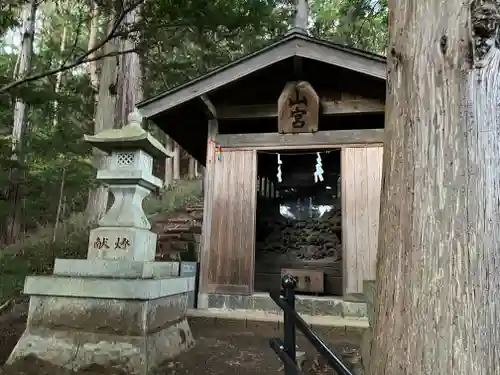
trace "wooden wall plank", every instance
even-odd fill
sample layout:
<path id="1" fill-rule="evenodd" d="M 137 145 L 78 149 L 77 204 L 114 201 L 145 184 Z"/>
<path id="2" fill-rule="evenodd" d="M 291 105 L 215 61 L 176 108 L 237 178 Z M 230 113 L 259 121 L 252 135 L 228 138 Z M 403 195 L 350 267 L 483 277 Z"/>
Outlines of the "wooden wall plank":
<path id="1" fill-rule="evenodd" d="M 363 279 L 374 279 L 376 270 L 376 258 L 378 242 L 378 229 L 380 205 L 381 176 L 382 168 L 382 147 L 369 147 L 365 148 L 343 148 L 342 153 L 342 169 L 341 173 L 342 183 L 342 224 L 343 228 L 344 294 L 362 293 Z"/>
<path id="2" fill-rule="evenodd" d="M 370 265 L 365 276 L 365 279 L 374 280 L 376 275 L 376 267 L 378 243 L 379 222 L 380 210 L 380 196 L 382 180 L 382 171 L 383 147 L 371 147 L 366 149 L 367 153 L 367 160 L 371 166 L 368 170 L 368 179 L 371 185 L 368 191 L 368 209 L 371 215 L 369 223 L 369 242 L 371 245 L 369 253 L 369 263 Z"/>
<path id="3" fill-rule="evenodd" d="M 257 155 L 255 151 L 232 151 L 222 153 L 221 160 L 214 162 L 213 186 L 212 195 L 212 208 L 210 244 L 208 252 L 208 270 L 206 291 L 213 293 L 225 293 L 248 294 L 253 293 L 254 276 L 255 228 L 257 165 Z"/>
<path id="4" fill-rule="evenodd" d="M 355 153 L 350 148 L 342 149 L 341 160 L 341 174 L 342 188 L 341 192 L 342 206 L 342 232 L 343 254 L 343 262 L 344 266 L 343 279 L 344 289 L 345 293 L 353 293 L 357 288 L 357 284 L 356 277 L 358 273 L 357 266 L 358 262 L 357 257 L 356 214 L 356 195 L 355 191 L 356 181 L 356 172 L 353 168 L 355 165 Z"/>
<path id="5" fill-rule="evenodd" d="M 204 208 L 203 215 L 202 232 L 200 248 L 201 248 L 200 259 L 200 283 L 199 288 L 201 292 L 206 292 L 208 285 L 208 268 L 210 245 L 210 241 L 212 217 L 212 199 L 214 162 L 216 157 L 214 144 L 216 135 L 218 132 L 218 123 L 216 119 L 212 119 L 208 121 L 208 134 L 206 160 L 206 164 L 204 176 Z"/>

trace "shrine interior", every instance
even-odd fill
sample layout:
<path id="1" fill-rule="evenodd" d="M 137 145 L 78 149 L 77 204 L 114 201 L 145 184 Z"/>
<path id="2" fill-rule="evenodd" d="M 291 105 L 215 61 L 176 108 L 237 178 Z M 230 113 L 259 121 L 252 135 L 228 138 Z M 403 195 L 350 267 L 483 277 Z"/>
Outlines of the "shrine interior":
<path id="1" fill-rule="evenodd" d="M 258 154 L 258 188 L 256 222 L 256 242 L 254 292 L 266 292 L 280 286 L 280 276 L 284 269 L 303 270 L 308 285 L 298 288 L 297 292 L 303 294 L 326 295 L 342 295 L 342 251 L 341 218 L 340 150 L 298 150 L 294 151 L 270 152 L 266 151 Z M 318 152 L 320 156 L 320 166 L 323 170 L 322 176 L 315 180 L 315 174 L 318 162 Z M 281 182 L 278 177 L 278 156 L 281 161 Z"/>

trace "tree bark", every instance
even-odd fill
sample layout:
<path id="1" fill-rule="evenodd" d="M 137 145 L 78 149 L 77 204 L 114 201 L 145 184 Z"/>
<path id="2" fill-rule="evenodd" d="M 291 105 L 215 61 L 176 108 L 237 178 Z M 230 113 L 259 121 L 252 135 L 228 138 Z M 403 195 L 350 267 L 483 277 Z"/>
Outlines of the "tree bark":
<path id="1" fill-rule="evenodd" d="M 66 23 L 63 27 L 60 46 L 60 51 L 61 55 L 65 52 L 67 33 L 67 28 Z M 54 91 L 56 94 L 60 94 L 62 84 L 63 72 L 61 71 L 56 74 L 56 81 Z M 52 124 L 54 128 L 58 125 L 58 114 L 59 102 L 56 98 L 53 105 L 53 124 Z M 63 61 L 57 61 L 57 64 L 61 64 Z"/>
<path id="2" fill-rule="evenodd" d="M 142 77 L 142 71 L 139 53 L 131 52 L 118 55 L 118 62 L 117 96 L 116 109 L 115 127 L 119 128 L 126 125 L 129 114 L 135 111 L 135 105 L 143 100 Z M 133 33 L 119 39 L 120 51 L 129 51 L 137 48 L 137 42 L 140 37 L 138 33 Z M 123 23 L 126 25 L 132 25 L 138 22 L 140 15 L 140 9 L 139 5 L 125 15 Z M 130 6 L 132 0 L 122 2 L 125 7 Z"/>
<path id="3" fill-rule="evenodd" d="M 308 0 L 295 0 L 295 7 L 294 24 L 294 28 L 302 30 L 307 32 L 309 20 L 309 5 Z"/>
<path id="4" fill-rule="evenodd" d="M 37 4 L 37 0 L 30 0 L 24 5 L 22 13 L 22 31 L 21 48 L 16 65 L 16 70 L 14 73 L 14 80 L 21 79 L 29 74 L 31 69 L 31 65 L 33 50 Z M 5 227 L 4 240 L 5 244 L 12 244 L 20 237 L 21 229 L 21 219 L 22 211 L 20 185 L 23 179 L 23 172 L 15 167 L 10 170 L 10 175 L 11 185 L 8 192 L 8 200 L 10 204 L 10 210 Z M 25 101 L 21 98 L 16 98 L 14 104 L 14 109 L 12 133 L 12 157 L 22 163 L 23 157 L 22 153 L 23 139 L 26 129 L 26 120 L 27 106 Z"/>
<path id="5" fill-rule="evenodd" d="M 188 174 L 188 178 L 191 179 L 195 179 L 197 174 L 196 167 L 196 159 L 195 159 L 191 156 L 189 156 L 189 161 Z"/>
<path id="6" fill-rule="evenodd" d="M 180 146 L 175 142 L 173 142 L 174 146 L 173 166 L 173 180 L 179 180 L 180 178 Z"/>
<path id="7" fill-rule="evenodd" d="M 115 122 L 116 85 L 117 77 L 117 57 L 107 57 L 102 60 L 102 68 L 99 80 L 99 90 L 96 99 L 96 109 L 94 125 L 94 133 L 96 134 L 106 129 L 112 128 Z M 85 214 L 88 221 L 97 221 L 106 211 L 108 199 L 108 190 L 104 185 L 100 185 L 95 188 L 90 190 Z M 104 168 L 108 160 L 106 154 L 93 147 L 93 163 L 96 169 Z M 117 50 L 117 45 L 116 40 L 112 39 L 103 47 L 106 54 Z M 98 27 L 98 23 L 92 19 L 90 37 L 97 31 L 93 29 Z M 89 66 L 91 79 L 93 84 L 95 84 L 95 79 L 93 67 Z M 91 38 L 89 41 L 89 49 L 91 49 L 95 40 Z M 112 27 L 113 22 L 111 19 L 108 23 L 108 28 Z"/>
<path id="8" fill-rule="evenodd" d="M 95 0 L 90 0 L 90 11 L 91 17 L 89 29 L 89 38 L 87 51 L 92 51 L 96 46 L 98 41 L 99 17 L 99 8 Z M 87 66 L 91 84 L 93 89 L 96 93 L 96 103 L 98 98 L 97 93 L 99 89 L 98 60 L 96 60 L 87 64 Z M 91 58 L 95 58 L 95 53 L 92 53 L 88 56 Z"/>
<path id="9" fill-rule="evenodd" d="M 194 166 L 195 178 L 198 178 L 200 176 L 199 169 L 199 165 L 197 160 L 195 158 L 194 161 Z"/>
<path id="10" fill-rule="evenodd" d="M 139 57 L 137 53 L 125 53 L 118 56 L 104 58 L 102 72 L 100 78 L 96 117 L 96 133 L 111 127 L 119 128 L 125 125 L 129 114 L 135 110 L 136 103 L 142 100 L 142 77 Z M 101 186 L 90 194 L 87 209 L 87 218 L 97 220 L 106 211 L 108 198 L 108 191 L 105 187 Z M 121 38 L 112 38 L 105 46 L 104 53 L 122 52 L 134 49 L 139 35 L 128 35 Z M 140 8 L 136 7 L 127 12 L 122 22 L 123 25 L 129 25 L 137 22 L 140 12 Z M 94 149 L 97 169 L 103 168 L 108 158 L 99 151 Z M 118 3 L 125 8 L 128 6 L 128 1 Z M 110 22 L 109 31 L 110 33 L 114 22 Z M 120 14 L 123 9 L 118 9 L 116 14 Z"/>
<path id="11" fill-rule="evenodd" d="M 166 157 L 165 160 L 165 170 L 164 183 L 164 187 L 168 189 L 172 184 L 173 182 L 173 159 L 170 157 Z M 166 140 L 165 141 L 166 149 L 169 153 L 173 151 L 173 142 L 168 135 L 165 135 Z"/>
<path id="12" fill-rule="evenodd" d="M 407 375 L 500 374 L 500 332 L 498 325 L 500 294 L 500 275 L 497 268 L 500 263 L 500 78 L 500 52 L 495 45 L 499 17 L 498 0 L 469 2 L 432 0 L 391 0 L 390 5 L 390 29 L 386 113 L 386 139 L 384 158 L 377 274 L 377 298 L 371 360 L 367 373 L 373 375 Z"/>

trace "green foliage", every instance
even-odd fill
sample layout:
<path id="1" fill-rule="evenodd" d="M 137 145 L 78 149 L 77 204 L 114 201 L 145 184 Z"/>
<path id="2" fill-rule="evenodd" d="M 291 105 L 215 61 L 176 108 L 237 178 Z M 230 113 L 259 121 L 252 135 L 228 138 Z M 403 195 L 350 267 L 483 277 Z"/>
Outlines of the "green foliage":
<path id="1" fill-rule="evenodd" d="M 246 0 L 228 0 L 220 1 L 198 0 L 187 3 L 180 0 L 178 6 L 170 3 L 166 5 L 162 2 L 149 2 L 144 12 L 141 29 L 144 47 L 144 52 L 146 57 L 143 61 L 146 74 L 146 94 L 151 96 L 183 83 L 204 73 L 263 47 L 278 36 L 283 34 L 287 28 L 286 19 L 290 16 L 286 9 L 278 8 L 280 1 Z M 163 13 L 163 17 L 156 16 Z"/>
<path id="2" fill-rule="evenodd" d="M 89 189 L 95 184 L 95 171 L 91 164 L 91 148 L 82 141 L 84 134 L 92 132 L 95 107 L 95 93 L 84 64 L 59 75 L 45 73 L 81 57 L 88 47 L 90 15 L 89 2 L 40 1 L 31 74 L 40 74 L 39 78 L 0 93 L 0 214 L 0 228 L 14 208 L 5 193 L 13 186 L 10 170 L 14 167 L 21 171 L 19 184 L 22 207 L 22 230 L 27 234 L 22 242 L 0 250 L 0 266 L 2 275 L 0 299 L 19 294 L 25 275 L 50 273 L 54 256 L 80 258 L 85 256 L 89 227 L 80 213 L 85 209 Z M 144 78 L 143 87 L 146 96 L 150 97 L 267 45 L 285 33 L 290 25 L 292 0 L 166 0 L 143 2 L 140 21 L 135 25 L 123 25 L 117 31 L 138 41 Z M 387 0 L 311 0 L 312 33 L 317 37 L 378 53 L 384 53 L 387 41 Z M 23 1 L 3 0 L 0 6 L 0 69 L 0 87 L 11 82 L 17 59 L 17 48 L 8 45 L 7 33 L 19 36 L 16 29 Z M 163 194 L 163 199 L 149 199 L 144 202 L 145 210 L 151 214 L 169 212 L 199 198 L 195 188 L 183 185 Z M 28 126 L 23 140 L 22 155 L 18 160 L 12 159 L 10 138 L 13 121 L 13 103 L 17 97 L 28 103 Z M 98 0 L 100 11 L 98 40 L 105 35 L 111 0 Z M 56 243 L 51 242 L 59 204 L 62 208 Z M 61 48 L 64 30 L 66 34 L 65 47 Z"/>
<path id="3" fill-rule="evenodd" d="M 19 24 L 17 16 L 24 2 L 19 0 L 3 0 L 0 4 L 0 35 L 5 35 L 7 31 L 11 29 Z M 0 42 L 0 47 L 6 47 L 4 41 Z"/>
<path id="4" fill-rule="evenodd" d="M 314 20 L 312 31 L 314 35 L 337 43 L 383 55 L 387 46 L 387 19 L 388 15 L 387 6 L 387 0 L 317 0 L 312 3 L 311 8 Z"/>

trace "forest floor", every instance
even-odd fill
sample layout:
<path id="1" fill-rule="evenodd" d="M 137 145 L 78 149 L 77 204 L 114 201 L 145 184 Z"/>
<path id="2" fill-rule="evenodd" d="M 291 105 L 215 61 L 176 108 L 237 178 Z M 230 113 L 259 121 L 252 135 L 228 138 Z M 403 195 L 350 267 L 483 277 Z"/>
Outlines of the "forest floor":
<path id="1" fill-rule="evenodd" d="M 164 375 L 191 375 L 195 374 L 216 375 L 255 375 L 280 373 L 281 364 L 276 355 L 269 346 L 269 339 L 281 335 L 266 323 L 248 322 L 244 324 L 234 321 L 216 321 L 197 318 L 189 321 L 196 343 L 190 350 L 161 366 L 156 373 Z M 124 373 L 114 369 L 94 367 L 76 373 L 33 358 L 28 358 L 12 366 L 5 366 L 0 375 L 75 375 L 124 375 Z M 0 317 L 0 364 L 5 362 L 25 327 L 27 303 L 16 305 L 13 311 Z M 356 375 L 362 374 L 359 352 L 360 332 L 346 332 L 342 328 L 328 335 L 327 342 L 336 353 L 340 354 Z M 334 375 L 335 373 L 320 357 L 304 337 L 297 335 L 298 350 L 305 352 L 305 360 L 302 367 L 305 374 Z"/>

